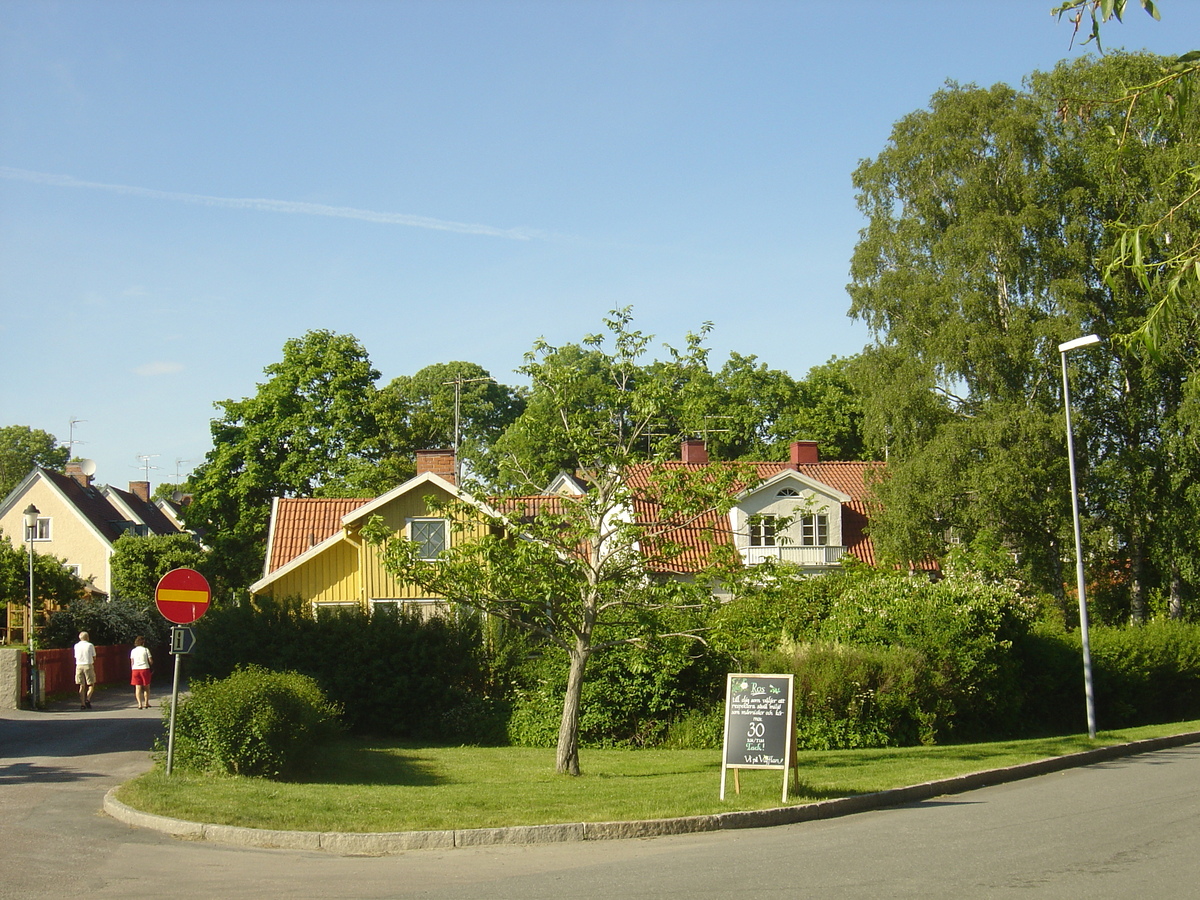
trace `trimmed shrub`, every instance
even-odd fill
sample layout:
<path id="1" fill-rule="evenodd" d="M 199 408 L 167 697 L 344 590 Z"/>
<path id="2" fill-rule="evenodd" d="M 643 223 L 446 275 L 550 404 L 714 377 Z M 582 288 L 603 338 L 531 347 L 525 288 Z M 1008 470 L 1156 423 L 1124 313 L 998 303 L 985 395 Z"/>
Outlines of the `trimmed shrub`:
<path id="1" fill-rule="evenodd" d="M 197 771 L 274 778 L 308 773 L 322 746 L 339 733 L 339 708 L 329 702 L 313 679 L 293 672 L 276 672 L 250 665 L 221 680 L 205 680 L 192 685 L 191 695 L 180 702 L 176 714 L 174 764 Z"/>

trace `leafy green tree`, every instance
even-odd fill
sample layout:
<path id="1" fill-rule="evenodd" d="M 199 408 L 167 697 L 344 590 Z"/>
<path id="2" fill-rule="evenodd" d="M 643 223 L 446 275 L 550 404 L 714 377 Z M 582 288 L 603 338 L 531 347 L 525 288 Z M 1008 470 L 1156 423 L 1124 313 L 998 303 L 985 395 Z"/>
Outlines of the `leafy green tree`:
<path id="1" fill-rule="evenodd" d="M 178 533 L 167 535 L 124 535 L 115 542 L 110 562 L 111 578 L 111 593 L 114 599 L 147 606 L 154 604 L 156 586 L 163 575 L 176 568 L 192 568 L 204 574 L 210 561 L 209 555 L 191 535 Z"/>
<path id="2" fill-rule="evenodd" d="M 1070 533 L 1057 343 L 1092 331 L 1105 337 L 1136 329 L 1155 301 L 1138 277 L 1106 278 L 1106 267 L 1121 251 L 1105 223 L 1144 216 L 1175 201 L 1159 191 L 1168 172 L 1181 169 L 1196 127 L 1194 121 L 1169 124 L 1103 107 L 1083 117 L 1063 113 L 1061 97 L 1090 95 L 1100 83 L 1137 83 L 1162 63 L 1148 55 L 1113 55 L 1100 60 L 1083 59 L 1031 77 L 1025 90 L 951 85 L 934 95 L 929 107 L 897 122 L 887 148 L 855 172 L 860 204 L 869 221 L 852 259 L 851 313 L 869 323 L 879 342 L 856 367 L 858 383 L 887 388 L 867 393 L 867 438 L 889 447 L 889 476 L 877 489 L 885 509 L 873 528 L 878 547 L 892 558 L 911 559 L 939 551 L 943 535 L 954 528 L 968 540 L 981 529 L 994 531 L 1018 554 L 1026 577 L 1039 587 L 1061 590 L 1061 558 Z M 1172 332 L 1171 359 L 1150 360 L 1117 347 L 1072 357 L 1081 434 L 1089 510 L 1111 538 L 1105 552 L 1131 560 L 1134 617 L 1154 573 L 1146 564 L 1165 537 L 1157 519 L 1175 501 L 1160 485 L 1177 471 L 1163 453 L 1165 435 L 1182 427 L 1175 410 L 1189 390 L 1195 357 L 1196 330 L 1180 325 Z M 1113 129 L 1130 127 L 1133 136 L 1119 147 L 1110 140 Z M 1189 241 L 1195 225 L 1181 218 L 1175 228 Z"/>
<path id="3" fill-rule="evenodd" d="M 34 600 L 35 609 L 39 611 L 47 607 L 65 605 L 82 596 L 86 585 L 84 581 L 65 567 L 61 559 L 35 551 L 33 559 Z M 26 549 L 19 545 L 15 546 L 10 537 L 0 532 L 0 602 L 27 606 L 29 599 L 29 560 Z"/>
<path id="4" fill-rule="evenodd" d="M 69 458 L 68 447 L 59 446 L 56 438 L 47 432 L 27 426 L 13 425 L 0 427 L 0 498 L 7 496 L 36 465 L 61 472 Z"/>
<path id="5" fill-rule="evenodd" d="M 524 403 L 520 392 L 495 381 L 485 369 L 471 362 L 449 362 L 427 366 L 414 375 L 397 377 L 379 392 L 377 414 L 397 484 L 414 474 L 413 460 L 417 450 L 458 445 L 460 458 L 466 468 L 487 480 L 494 480 L 498 472 L 490 448 L 523 411 Z"/>
<path id="6" fill-rule="evenodd" d="M 1110 281 L 1132 274 L 1154 298 L 1154 303 L 1134 329 L 1117 338 L 1133 351 L 1158 355 L 1165 330 L 1190 319 L 1194 327 L 1195 296 L 1200 287 L 1200 238 L 1171 241 L 1179 219 L 1196 217 L 1200 199 L 1200 147 L 1193 136 L 1179 167 L 1167 173 L 1157 185 L 1160 195 L 1175 198 L 1169 206 L 1140 217 L 1114 219 L 1105 224 L 1112 230 L 1116 252 L 1108 261 L 1105 273 Z M 1181 124 L 1194 114 L 1195 97 L 1200 81 L 1200 50 L 1194 50 L 1173 60 L 1164 60 L 1156 72 L 1147 73 L 1139 82 L 1117 81 L 1101 83 L 1088 94 L 1065 95 L 1062 108 L 1086 117 L 1095 107 L 1113 107 L 1126 117 L 1125 127 L 1114 129 L 1110 138 L 1116 147 L 1126 144 L 1136 113 L 1161 123 Z M 1086 13 L 1090 18 L 1090 33 L 1084 42 L 1101 46 L 1101 25 L 1115 19 L 1121 21 L 1127 6 L 1126 0 L 1066 0 L 1052 13 L 1073 22 L 1077 35 Z M 1156 20 L 1160 18 L 1155 0 L 1139 0 L 1141 7 Z"/>
<path id="7" fill-rule="evenodd" d="M 541 492 L 548 469 L 522 464 L 507 469 L 513 482 L 509 492 L 489 502 L 500 514 L 485 517 L 492 527 L 480 536 L 474 529 L 480 512 L 469 506 L 447 506 L 449 518 L 459 523 L 456 540 L 434 561 L 422 560 L 419 546 L 393 534 L 378 519 L 366 532 L 383 548 L 386 568 L 449 600 L 479 609 L 536 635 L 565 656 L 569 664 L 557 744 L 556 771 L 579 774 L 579 736 L 582 690 L 589 659 L 609 646 L 647 642 L 667 634 L 694 635 L 702 620 L 699 613 L 711 596 L 702 577 L 688 584 L 660 576 L 684 548 L 670 538 L 672 530 L 709 510 L 727 512 L 733 501 L 732 480 L 749 476 L 738 467 L 714 467 L 697 476 L 661 466 L 650 469 L 640 496 L 652 496 L 664 511 L 659 517 L 631 516 L 636 496 L 630 469 L 645 460 L 655 424 L 680 410 L 679 386 L 705 364 L 701 335 L 688 335 L 687 347 L 652 365 L 642 363 L 651 338 L 632 328 L 629 309 L 613 312 L 606 321 L 608 334 L 588 336 L 580 347 L 558 348 L 539 340 L 520 369 L 532 382 L 527 412 L 517 424 L 523 438 L 547 448 L 577 470 L 589 489 L 580 496 L 564 496 L 551 503 L 532 503 L 521 498 Z M 714 552 L 714 574 L 723 558 Z"/>
<path id="8" fill-rule="evenodd" d="M 375 400 L 375 383 L 380 374 L 372 367 L 365 349 L 353 336 L 318 330 L 285 342 L 282 360 L 265 367 L 266 379 L 253 397 L 217 402 L 222 415 L 211 423 L 213 448 L 186 484 L 194 499 L 184 512 L 188 527 L 204 535 L 205 542 L 213 549 L 213 572 L 227 589 L 245 587 L 261 572 L 272 496 L 368 496 L 377 492 L 381 452 Z"/>

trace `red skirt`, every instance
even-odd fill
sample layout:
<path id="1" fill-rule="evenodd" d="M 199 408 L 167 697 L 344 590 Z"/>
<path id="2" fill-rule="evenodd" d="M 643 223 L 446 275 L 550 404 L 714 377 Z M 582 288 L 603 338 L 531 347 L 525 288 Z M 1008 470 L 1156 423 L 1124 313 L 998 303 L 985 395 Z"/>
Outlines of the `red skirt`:
<path id="1" fill-rule="evenodd" d="M 151 682 L 151 669 L 131 669 L 131 685 L 138 686 L 150 686 Z"/>

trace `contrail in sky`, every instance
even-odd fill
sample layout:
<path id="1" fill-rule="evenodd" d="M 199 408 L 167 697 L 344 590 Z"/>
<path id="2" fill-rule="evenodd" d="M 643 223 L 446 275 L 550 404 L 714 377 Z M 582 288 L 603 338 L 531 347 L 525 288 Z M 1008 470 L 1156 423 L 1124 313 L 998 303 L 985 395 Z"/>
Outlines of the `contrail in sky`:
<path id="1" fill-rule="evenodd" d="M 487 225 L 455 222 L 408 214 L 383 212 L 347 207 L 339 207 L 313 203 L 256 198 L 228 198 L 158 190 L 126 185 L 84 181 L 73 177 L 0 166 L 0 178 L 31 183 L 106 191 L 119 194 L 214 207 L 351 219 L 381 224 L 400 225 L 425 229 L 519 240 L 528 240 L 544 236 L 535 230 L 524 228 L 503 229 Z"/>

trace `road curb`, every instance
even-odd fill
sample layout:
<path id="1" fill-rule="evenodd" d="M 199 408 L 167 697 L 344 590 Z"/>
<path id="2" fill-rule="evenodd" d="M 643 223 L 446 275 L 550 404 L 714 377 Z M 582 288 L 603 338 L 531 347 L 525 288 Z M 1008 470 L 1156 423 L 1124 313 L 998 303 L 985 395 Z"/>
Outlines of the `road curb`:
<path id="1" fill-rule="evenodd" d="M 115 799 L 116 787 L 106 793 L 102 807 L 108 815 L 128 825 L 162 832 L 180 838 L 256 848 L 319 851 L 345 856 L 383 856 L 414 850 L 435 849 L 439 850 L 506 844 L 533 844 L 641 838 L 793 824 L 831 818 L 931 799 L 1134 755 L 1200 743 L 1200 731 L 1111 746 L 874 793 L 786 807 L 644 821 L 563 824 L 412 832 L 366 833 L 280 831 L 198 823 L 141 812 Z"/>

